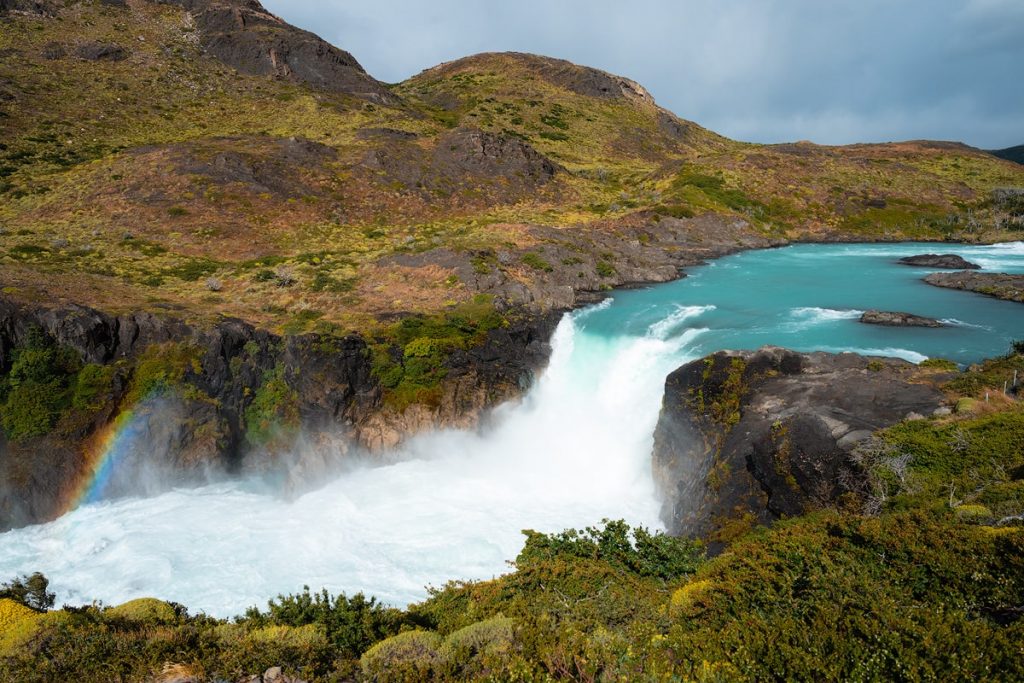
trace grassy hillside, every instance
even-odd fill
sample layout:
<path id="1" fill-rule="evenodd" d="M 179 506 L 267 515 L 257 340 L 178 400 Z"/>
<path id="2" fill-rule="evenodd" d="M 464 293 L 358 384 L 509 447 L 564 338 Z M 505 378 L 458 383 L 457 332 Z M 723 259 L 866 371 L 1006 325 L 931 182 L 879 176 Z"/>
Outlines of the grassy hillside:
<path id="1" fill-rule="evenodd" d="M 436 67 L 393 87 L 391 95 L 372 100 L 280 77 L 242 74 L 202 49 L 205 36 L 189 14 L 173 5 L 134 0 L 123 5 L 91 1 L 64 3 L 50 16 L 10 13 L 0 17 L 0 131 L 0 253 L 6 294 L 20 299 L 90 303 L 109 310 L 170 309 L 192 319 L 231 314 L 279 329 L 313 318 L 343 328 L 368 329 L 383 315 L 437 311 L 481 292 L 480 285 L 460 273 L 499 249 L 512 252 L 514 260 L 558 241 L 536 226 L 555 227 L 586 252 L 587 236 L 646 226 L 657 233 L 659 216 L 737 215 L 748 234 L 780 238 L 998 237 L 987 194 L 995 187 L 1024 185 L 1024 169 L 963 146 L 927 143 L 826 148 L 807 144 L 764 146 L 732 142 L 660 109 L 641 86 L 618 77 L 556 60 L 520 54 L 485 54 Z M 541 274 L 533 267 L 500 263 L 499 277 L 531 287 Z M 427 254 L 411 266 L 394 256 Z"/>

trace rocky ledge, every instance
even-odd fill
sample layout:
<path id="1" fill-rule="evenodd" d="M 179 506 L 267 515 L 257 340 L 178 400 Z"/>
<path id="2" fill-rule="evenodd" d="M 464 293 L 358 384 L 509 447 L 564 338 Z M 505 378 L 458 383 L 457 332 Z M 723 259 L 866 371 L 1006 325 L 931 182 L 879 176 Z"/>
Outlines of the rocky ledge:
<path id="1" fill-rule="evenodd" d="M 913 266 L 957 270 L 976 270 L 981 268 L 981 266 L 968 261 L 955 254 L 930 254 L 924 254 L 901 258 L 899 261 L 900 264 Z"/>
<path id="2" fill-rule="evenodd" d="M 931 318 L 903 312 L 896 312 L 873 310 L 868 310 L 858 319 L 861 323 L 885 326 L 912 327 L 922 327 L 937 328 L 946 326 L 941 321 Z"/>
<path id="3" fill-rule="evenodd" d="M 933 273 L 924 278 L 925 283 L 935 286 L 970 291 L 1010 301 L 1024 303 L 1024 275 L 1017 275 L 998 273 L 954 272 L 956 273 Z"/>
<path id="4" fill-rule="evenodd" d="M 444 361 L 443 378 L 426 402 L 404 406 L 389 402 L 374 363 L 383 348 L 358 335 L 334 336 L 311 334 L 282 337 L 231 318 L 206 327 L 191 326 L 168 315 L 140 312 L 115 316 L 82 306 L 38 307 L 21 305 L 0 297 L 0 376 L 28 377 L 17 388 L 17 402 L 8 394 L 5 405 L 18 408 L 0 414 L 0 530 L 50 519 L 59 513 L 110 443 L 107 436 L 116 433 L 120 455 L 116 475 L 106 484 L 102 495 L 152 494 L 171 486 L 199 483 L 221 475 L 281 470 L 288 487 L 304 486 L 344 458 L 385 449 L 418 432 L 437 427 L 473 427 L 493 406 L 520 395 L 549 356 L 547 341 L 559 315 L 506 315 L 505 324 L 487 332 L 475 346 L 450 353 Z M 40 419 L 51 420 L 37 430 Z M 45 373 L 41 381 L 29 375 Z"/>
<path id="5" fill-rule="evenodd" d="M 774 346 L 755 351 L 720 352 L 676 369 L 666 381 L 663 405 L 654 437 L 653 470 L 663 504 L 662 517 L 671 533 L 707 538 L 713 550 L 751 526 L 829 506 L 856 504 L 865 486 L 854 450 L 877 430 L 900 421 L 945 410 L 937 376 L 904 360 L 864 357 L 854 354 L 798 353 Z"/>

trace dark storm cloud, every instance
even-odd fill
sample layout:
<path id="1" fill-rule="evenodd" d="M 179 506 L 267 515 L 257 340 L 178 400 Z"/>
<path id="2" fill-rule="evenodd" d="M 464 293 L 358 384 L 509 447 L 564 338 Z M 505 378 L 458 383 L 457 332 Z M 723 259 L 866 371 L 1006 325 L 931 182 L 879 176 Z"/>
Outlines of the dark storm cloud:
<path id="1" fill-rule="evenodd" d="M 1024 0 L 516 0 L 508 3 L 465 0 L 263 0 L 268 9 L 353 53 L 373 76 L 386 81 L 400 81 L 427 67 L 478 52 L 516 50 L 564 58 L 634 78 L 650 90 L 664 107 L 733 138 L 762 142 L 807 139 L 826 144 L 923 138 L 961 140 L 980 147 L 995 148 L 1024 143 L 1024 39 Z"/>

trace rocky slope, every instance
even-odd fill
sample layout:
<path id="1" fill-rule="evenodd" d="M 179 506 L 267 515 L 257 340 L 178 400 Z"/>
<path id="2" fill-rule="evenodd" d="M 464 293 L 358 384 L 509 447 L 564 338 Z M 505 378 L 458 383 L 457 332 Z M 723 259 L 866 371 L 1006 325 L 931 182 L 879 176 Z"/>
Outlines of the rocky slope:
<path id="1" fill-rule="evenodd" d="M 996 273 L 956 272 L 954 273 L 934 273 L 925 277 L 924 281 L 930 285 L 974 292 L 1006 300 L 1024 303 L 1024 275 L 1016 275 Z"/>
<path id="2" fill-rule="evenodd" d="M 655 478 L 663 501 L 662 518 L 672 533 L 708 538 L 715 548 L 758 523 L 804 514 L 819 508 L 858 505 L 865 490 L 865 477 L 855 450 L 877 430 L 913 416 L 927 416 L 944 409 L 942 393 L 937 389 L 933 373 L 901 360 L 867 358 L 852 354 L 802 354 L 768 346 L 758 351 L 720 352 L 681 367 L 668 377 L 654 444 L 653 458 Z"/>

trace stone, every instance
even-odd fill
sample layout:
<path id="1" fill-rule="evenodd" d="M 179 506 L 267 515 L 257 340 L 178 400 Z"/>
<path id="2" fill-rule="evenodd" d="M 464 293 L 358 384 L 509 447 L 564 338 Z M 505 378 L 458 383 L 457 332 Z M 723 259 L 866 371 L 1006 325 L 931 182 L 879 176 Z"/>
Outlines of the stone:
<path id="1" fill-rule="evenodd" d="M 898 260 L 900 264 L 919 267 L 925 267 L 958 270 L 972 270 L 981 269 L 980 265 L 970 262 L 955 254 L 932 254 L 931 253 L 905 257 Z"/>
<path id="2" fill-rule="evenodd" d="M 868 310 L 858 319 L 862 323 L 886 326 L 939 328 L 946 326 L 940 321 L 935 319 L 904 312 L 894 312 L 874 310 Z"/>
<path id="3" fill-rule="evenodd" d="M 943 405 L 944 394 L 914 364 L 898 359 L 867 358 L 856 354 L 799 353 L 774 346 L 755 351 L 724 351 L 682 366 L 667 377 L 661 413 L 654 435 L 653 468 L 662 507 L 662 518 L 671 533 L 708 539 L 713 551 L 721 547 L 735 529 L 834 506 L 861 492 L 865 480 L 855 461 L 854 451 L 877 430 L 896 423 L 911 415 L 929 415 Z"/>

